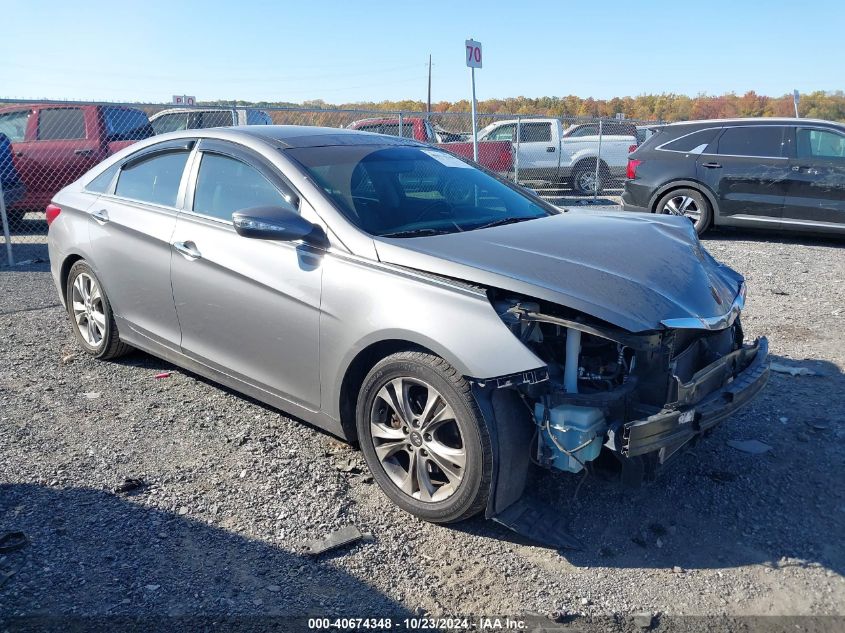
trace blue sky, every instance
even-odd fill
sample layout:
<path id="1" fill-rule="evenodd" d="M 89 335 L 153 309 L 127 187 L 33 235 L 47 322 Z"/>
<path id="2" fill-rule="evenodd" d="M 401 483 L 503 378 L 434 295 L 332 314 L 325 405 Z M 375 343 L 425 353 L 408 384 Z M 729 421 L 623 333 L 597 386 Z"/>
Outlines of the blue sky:
<path id="1" fill-rule="evenodd" d="M 755 91 L 776 96 L 793 90 L 843 90 L 842 46 L 845 0 L 819 0 L 809 3 L 764 0 L 544 1 L 519 2 L 434 0 L 423 2 L 280 0 L 276 2 L 196 1 L 68 2 L 37 0 L 4 0 L 0 54 L 0 97 L 168 101 L 174 93 L 195 95 L 199 100 L 234 99 L 300 102 L 319 98 L 331 103 L 425 98 L 428 53 L 433 55 L 433 100 L 455 100 L 469 96 L 469 71 L 464 65 L 464 40 L 470 35 L 484 44 L 484 68 L 477 73 L 478 98 L 575 95 L 596 98 L 666 92 L 690 94 Z"/>

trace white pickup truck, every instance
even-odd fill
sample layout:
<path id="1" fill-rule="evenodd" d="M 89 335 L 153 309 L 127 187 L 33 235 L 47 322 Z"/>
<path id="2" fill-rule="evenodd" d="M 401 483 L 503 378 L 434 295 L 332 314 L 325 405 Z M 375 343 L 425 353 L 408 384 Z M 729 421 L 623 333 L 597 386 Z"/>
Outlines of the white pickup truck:
<path id="1" fill-rule="evenodd" d="M 531 119 L 520 122 L 519 139 L 517 144 L 517 120 L 498 121 L 480 130 L 478 140 L 510 140 L 517 151 L 519 181 L 524 184 L 544 183 L 554 186 L 571 186 L 574 191 L 580 194 L 599 193 L 610 180 L 624 178 L 627 165 L 628 154 L 636 148 L 635 125 L 615 122 L 603 122 L 600 149 L 598 123 L 578 124 L 564 129 L 560 119 Z M 596 162 L 597 158 L 599 162 L 598 182 L 596 178 Z"/>

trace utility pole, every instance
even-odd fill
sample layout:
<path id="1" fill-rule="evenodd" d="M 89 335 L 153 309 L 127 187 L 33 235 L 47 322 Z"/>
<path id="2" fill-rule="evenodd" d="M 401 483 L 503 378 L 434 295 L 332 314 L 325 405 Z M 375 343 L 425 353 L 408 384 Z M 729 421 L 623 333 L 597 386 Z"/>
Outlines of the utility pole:
<path id="1" fill-rule="evenodd" d="M 428 82 L 427 105 L 427 113 L 430 114 L 431 110 L 431 86 L 432 66 L 432 62 L 431 55 L 430 53 L 428 64 Z"/>

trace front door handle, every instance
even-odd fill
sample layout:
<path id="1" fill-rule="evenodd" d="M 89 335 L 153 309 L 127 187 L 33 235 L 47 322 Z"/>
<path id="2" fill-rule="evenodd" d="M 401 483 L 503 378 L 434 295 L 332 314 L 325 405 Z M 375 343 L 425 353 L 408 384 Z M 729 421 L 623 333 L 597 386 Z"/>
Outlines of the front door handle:
<path id="1" fill-rule="evenodd" d="M 715 169 L 720 168 L 723 166 L 721 164 L 714 162 L 708 162 L 710 163 L 705 163 L 701 165 L 704 167 L 710 169 Z"/>
<path id="2" fill-rule="evenodd" d="M 103 224 L 109 222 L 109 216 L 108 212 L 104 209 L 100 209 L 92 213 L 91 215 L 98 223 Z"/>
<path id="3" fill-rule="evenodd" d="M 189 260 L 195 260 L 202 257 L 201 253 L 197 249 L 195 244 L 190 241 L 185 241 L 181 242 L 174 242 L 172 247 Z"/>
<path id="4" fill-rule="evenodd" d="M 553 146 L 548 146 L 545 150 L 549 153 L 554 153 L 556 150 L 557 149 Z"/>
<path id="5" fill-rule="evenodd" d="M 810 166 L 805 166 L 793 165 L 791 168 L 793 172 L 802 172 L 806 173 L 810 175 L 819 175 L 819 170 Z"/>
<path id="6" fill-rule="evenodd" d="M 89 156 L 93 154 L 95 150 L 91 149 L 78 149 L 73 151 L 75 155 L 84 156 Z"/>

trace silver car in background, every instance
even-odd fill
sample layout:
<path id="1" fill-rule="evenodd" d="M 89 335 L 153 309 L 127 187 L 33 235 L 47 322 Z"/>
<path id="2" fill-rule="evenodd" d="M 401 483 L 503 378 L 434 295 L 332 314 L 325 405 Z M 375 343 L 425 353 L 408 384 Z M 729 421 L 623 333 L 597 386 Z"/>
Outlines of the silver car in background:
<path id="1" fill-rule="evenodd" d="M 521 500 L 530 463 L 574 474 L 604 453 L 615 456 L 629 479 L 644 474 L 751 399 L 763 387 L 768 374 L 766 340 L 745 343 L 739 317 L 746 296 L 742 276 L 715 261 L 702 247 L 689 221 L 680 217 L 563 212 L 522 189 L 445 152 L 405 139 L 345 130 L 281 126 L 181 131 L 142 141 L 118 153 L 57 194 L 47 211 L 52 274 L 80 345 L 96 358 L 114 358 L 136 347 L 265 402 L 360 445 L 377 483 L 395 503 L 428 521 L 451 522 L 477 514 L 499 516 Z"/>

